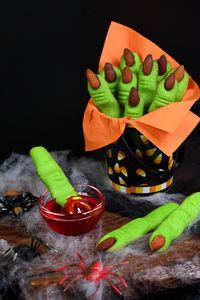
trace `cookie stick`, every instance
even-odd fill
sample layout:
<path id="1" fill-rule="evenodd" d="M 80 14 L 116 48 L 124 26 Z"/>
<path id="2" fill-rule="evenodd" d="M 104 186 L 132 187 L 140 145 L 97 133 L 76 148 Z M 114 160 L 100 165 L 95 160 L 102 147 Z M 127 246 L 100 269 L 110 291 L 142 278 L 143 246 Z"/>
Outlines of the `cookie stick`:
<path id="1" fill-rule="evenodd" d="M 187 89 L 189 80 L 189 76 L 185 70 L 183 65 L 180 65 L 179 67 L 172 70 L 171 72 L 174 72 L 175 76 L 175 78 L 178 82 L 178 86 L 176 95 L 175 100 L 175 102 L 181 101 Z"/>
<path id="2" fill-rule="evenodd" d="M 173 240 L 180 236 L 184 230 L 197 216 L 200 212 L 200 192 L 196 192 L 185 199 L 176 210 L 175 210 L 162 222 L 152 234 L 149 240 L 150 248 L 153 251 L 157 250 L 162 251 L 167 250 Z"/>
<path id="3" fill-rule="evenodd" d="M 129 97 L 128 98 L 125 104 L 124 117 L 126 117 L 131 116 L 132 118 L 130 119 L 134 120 L 142 116 L 143 116 L 144 104 L 144 102 L 142 96 L 138 94 L 137 89 L 134 87 L 132 87 L 130 91 Z"/>
<path id="4" fill-rule="evenodd" d="M 160 82 L 168 73 L 171 69 L 171 65 L 169 61 L 168 62 L 165 55 L 161 55 L 159 59 L 157 60 L 158 64 L 158 69 L 159 67 L 157 82 Z"/>
<path id="5" fill-rule="evenodd" d="M 97 248 L 98 251 L 104 251 L 109 252 L 118 250 L 126 246 L 149 232 L 153 230 L 171 213 L 179 206 L 175 202 L 170 202 L 156 209 L 148 214 L 142 218 L 137 218 L 131 221 L 119 228 L 107 234 L 98 241 Z"/>
<path id="6" fill-rule="evenodd" d="M 148 112 L 150 112 L 174 102 L 176 96 L 178 83 L 175 79 L 175 74 L 173 73 L 171 73 L 167 78 L 162 80 L 158 85 L 156 93 L 151 105 L 150 106 Z"/>
<path id="7" fill-rule="evenodd" d="M 117 91 L 117 87 L 119 79 L 121 76 L 121 72 L 117 67 L 112 65 L 112 64 L 107 62 L 104 67 L 100 72 L 99 74 L 103 76 L 107 83 L 113 95 L 116 96 Z"/>
<path id="8" fill-rule="evenodd" d="M 101 75 L 97 74 L 97 75 L 92 71 L 89 69 L 86 70 L 86 75 L 88 82 L 88 91 L 93 100 L 96 107 L 103 113 L 108 116 L 115 118 L 120 118 L 121 116 L 121 111 L 119 103 L 117 101 L 111 92 L 106 81 L 105 80 Z"/>
<path id="9" fill-rule="evenodd" d="M 137 76 L 136 74 L 131 72 L 131 70 L 127 65 L 123 70 L 121 78 L 119 80 L 117 88 L 117 99 L 122 109 L 123 110 L 124 110 L 125 104 L 127 99 L 128 99 L 131 88 L 133 87 L 137 88 Z"/>
<path id="10" fill-rule="evenodd" d="M 138 54 L 132 51 L 131 51 L 127 48 L 125 48 L 124 51 L 124 53 L 121 58 L 120 69 L 122 72 L 127 65 L 130 69 L 131 69 L 132 73 L 138 73 L 140 68 L 141 63 L 140 58 Z"/>
<path id="11" fill-rule="evenodd" d="M 76 213 L 76 205 L 86 209 L 86 210 L 90 210 L 91 208 L 86 202 L 82 201 L 82 199 L 75 190 L 73 186 L 71 185 L 63 171 L 55 161 L 48 151 L 42 146 L 38 146 L 31 149 L 30 151 L 30 155 L 35 166 L 38 174 L 41 180 L 45 185 L 48 189 L 53 199 L 61 206 L 65 208 L 67 212 L 71 214 Z"/>
<path id="12" fill-rule="evenodd" d="M 141 94 L 144 100 L 144 112 L 146 113 L 151 103 L 153 98 L 154 98 L 157 87 L 158 67 L 158 62 L 154 60 L 153 62 L 152 57 L 152 55 L 151 54 L 147 55 L 143 63 L 140 67 L 139 73 L 138 76 L 138 91 L 140 96 Z"/>

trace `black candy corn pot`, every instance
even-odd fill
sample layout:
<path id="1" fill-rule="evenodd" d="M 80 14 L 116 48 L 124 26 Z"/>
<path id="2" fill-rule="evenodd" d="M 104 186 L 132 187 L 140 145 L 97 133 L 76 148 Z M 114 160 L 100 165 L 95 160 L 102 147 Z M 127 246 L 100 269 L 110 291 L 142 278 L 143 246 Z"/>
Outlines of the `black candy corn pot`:
<path id="1" fill-rule="evenodd" d="M 126 128 L 124 133 L 116 142 L 111 144 L 106 147 L 106 160 L 108 175 L 114 189 L 130 194 L 139 194 L 146 195 L 166 191 L 172 186 L 174 170 L 178 165 L 177 158 L 177 151 L 169 157 L 162 152 L 138 131 L 132 128 Z"/>

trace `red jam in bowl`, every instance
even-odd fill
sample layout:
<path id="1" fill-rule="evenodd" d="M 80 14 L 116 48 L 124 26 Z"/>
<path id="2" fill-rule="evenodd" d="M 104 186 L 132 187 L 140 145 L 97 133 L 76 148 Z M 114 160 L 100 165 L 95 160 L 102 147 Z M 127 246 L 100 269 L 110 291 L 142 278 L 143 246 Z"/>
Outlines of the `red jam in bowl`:
<path id="1" fill-rule="evenodd" d="M 64 208 L 57 204 L 52 198 L 48 191 L 44 192 L 39 199 L 39 208 L 41 216 L 43 217 L 49 227 L 56 232 L 65 235 L 77 235 L 88 232 L 94 228 L 98 222 L 105 209 L 105 199 L 103 194 L 97 189 L 91 186 L 87 185 L 76 185 L 75 188 L 77 192 L 81 195 L 82 199 L 90 205 L 92 209 L 87 211 L 82 211 L 81 213 L 71 214 L 67 214 Z"/>

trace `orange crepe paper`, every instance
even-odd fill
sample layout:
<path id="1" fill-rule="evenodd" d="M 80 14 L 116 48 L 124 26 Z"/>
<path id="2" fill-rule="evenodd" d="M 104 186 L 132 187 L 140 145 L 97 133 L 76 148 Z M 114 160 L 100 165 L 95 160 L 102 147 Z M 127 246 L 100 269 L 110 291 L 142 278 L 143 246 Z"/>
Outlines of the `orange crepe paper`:
<path id="1" fill-rule="evenodd" d="M 83 129 L 85 141 L 85 151 L 91 151 L 103 147 L 117 140 L 122 134 L 128 122 L 139 131 L 169 157 L 175 151 L 188 136 L 196 126 L 200 120 L 200 118 L 190 111 L 191 106 L 200 98 L 200 90 L 197 84 L 190 77 L 187 90 L 181 102 L 173 103 L 158 109 L 135 120 L 130 120 L 131 117 L 118 118 L 112 118 L 101 113 L 95 106 L 92 99 L 89 101 L 84 114 L 83 123 Z M 173 67 L 180 66 L 175 60 L 154 43 L 133 30 L 125 26 L 115 22 L 111 22 L 105 41 L 99 64 L 99 72 L 103 67 L 107 61 L 118 67 L 120 66 L 120 60 L 125 47 L 135 52 L 140 56 L 141 62 L 151 52 L 153 59 L 157 59 L 164 54 Z"/>

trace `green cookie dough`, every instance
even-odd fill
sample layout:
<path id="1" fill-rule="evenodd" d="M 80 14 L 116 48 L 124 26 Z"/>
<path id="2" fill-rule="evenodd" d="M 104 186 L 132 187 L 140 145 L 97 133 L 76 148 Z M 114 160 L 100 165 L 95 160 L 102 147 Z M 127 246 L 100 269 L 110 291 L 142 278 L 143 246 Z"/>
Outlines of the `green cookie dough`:
<path id="1" fill-rule="evenodd" d="M 142 218 L 137 218 L 124 225 L 118 229 L 115 230 L 107 234 L 99 240 L 98 245 L 105 240 L 110 237 L 115 238 L 115 242 L 113 246 L 106 250 L 106 252 L 109 252 L 118 250 L 126 246 L 149 232 L 153 230 L 170 214 L 178 207 L 178 204 L 172 202 L 164 205 L 156 209 Z"/>
<path id="2" fill-rule="evenodd" d="M 155 110 L 159 108 L 175 102 L 177 92 L 178 84 L 178 83 L 175 79 L 175 83 L 172 89 L 171 90 L 167 90 L 165 87 L 165 80 L 167 79 L 163 79 L 158 85 L 156 93 L 150 106 L 148 110 L 148 112 L 154 111 Z"/>
<path id="3" fill-rule="evenodd" d="M 78 194 L 73 187 L 69 182 L 66 176 L 63 171 L 59 166 L 54 160 L 50 154 L 44 147 L 40 146 L 36 147 L 35 147 L 30 150 L 30 155 L 34 164 L 36 168 L 37 173 L 41 180 L 45 185 L 48 189 L 52 197 L 57 203 L 63 207 L 64 207 L 66 203 L 68 198 L 72 196 L 77 196 Z"/>
<path id="4" fill-rule="evenodd" d="M 138 118 L 143 116 L 144 106 L 144 101 L 142 97 L 143 96 L 139 96 L 139 103 L 135 106 L 131 106 L 129 103 L 129 99 L 126 100 L 124 113 L 124 117 L 132 116 L 131 120 L 134 120 Z"/>
<path id="5" fill-rule="evenodd" d="M 157 61 L 153 61 L 152 64 L 152 69 L 150 74 L 149 75 L 145 75 L 143 72 L 143 64 L 141 65 L 138 76 L 138 92 L 140 96 L 141 94 L 144 100 L 144 113 L 146 113 L 147 112 L 150 105 L 151 104 L 156 92 L 157 87 L 158 69 L 158 65 Z"/>
<path id="6" fill-rule="evenodd" d="M 158 227 L 152 234 L 149 240 L 149 244 L 151 245 L 151 243 L 156 236 L 160 235 L 164 237 L 165 239 L 165 243 L 163 247 L 158 250 L 159 251 L 163 251 L 167 249 L 170 245 L 172 241 L 181 235 L 181 234 L 184 230 L 197 216 L 200 212 L 200 192 L 196 192 L 188 197 L 181 203 L 179 207 L 172 212 Z"/>
<path id="7" fill-rule="evenodd" d="M 115 118 L 120 118 L 121 116 L 121 111 L 120 106 L 118 102 L 113 95 L 106 81 L 103 77 L 102 75 L 97 74 L 96 76 L 98 77 L 100 84 L 100 85 L 97 89 L 93 89 L 88 82 L 88 91 L 93 100 L 96 107 L 103 113 L 108 116 Z"/>
<path id="8" fill-rule="evenodd" d="M 177 93 L 176 92 L 175 102 L 180 102 L 183 97 L 187 89 L 189 81 L 189 74 L 188 76 L 187 72 L 184 72 L 183 78 L 182 78 L 180 82 L 178 82 Z M 175 72 L 177 68 L 173 68 L 169 73 L 169 75 L 174 72 Z"/>
<path id="9" fill-rule="evenodd" d="M 108 85 L 113 95 L 116 96 L 117 92 L 117 88 L 118 82 L 121 77 L 121 71 L 115 66 L 113 66 L 114 70 L 115 70 L 116 78 L 113 82 L 107 82 Z M 103 76 L 105 80 L 105 69 L 103 68 L 100 72 L 99 74 Z"/>
<path id="10" fill-rule="evenodd" d="M 123 82 L 122 78 L 121 76 L 118 83 L 117 92 L 117 99 L 122 109 L 124 109 L 125 105 L 126 102 L 129 96 L 130 91 L 132 87 L 138 88 L 137 87 L 137 75 L 134 73 L 132 73 L 132 78 L 131 82 L 127 83 Z"/>
<path id="11" fill-rule="evenodd" d="M 131 66 L 128 67 L 131 69 L 132 73 L 138 73 L 140 68 L 141 63 L 140 58 L 138 54 L 132 51 L 131 51 L 134 57 L 135 61 L 135 63 Z M 123 70 L 126 66 L 126 61 L 125 63 L 124 54 L 121 58 L 120 66 L 120 70 L 123 71 Z"/>

